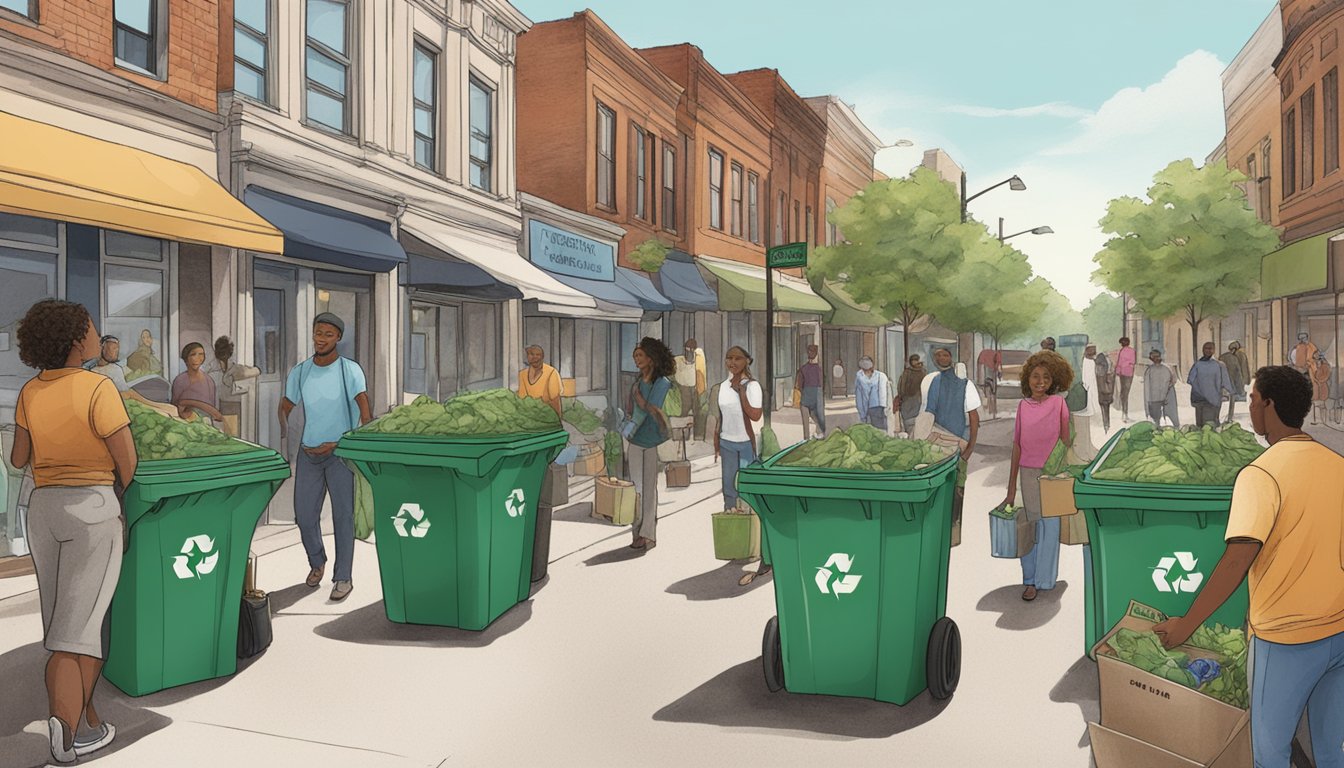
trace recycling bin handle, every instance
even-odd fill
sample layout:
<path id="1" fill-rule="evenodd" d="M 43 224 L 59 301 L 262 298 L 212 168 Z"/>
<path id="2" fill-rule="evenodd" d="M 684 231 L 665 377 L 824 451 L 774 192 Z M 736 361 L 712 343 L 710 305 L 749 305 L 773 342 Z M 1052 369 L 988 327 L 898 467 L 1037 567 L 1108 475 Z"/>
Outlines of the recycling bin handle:
<path id="1" fill-rule="evenodd" d="M 873 519 L 872 501 L 863 498 L 860 503 L 865 515 L 866 519 L 871 520 Z M 907 519 L 913 520 L 912 516 Z"/>
<path id="2" fill-rule="evenodd" d="M 809 511 L 807 498 L 799 496 L 797 500 L 802 508 L 804 514 L 807 514 Z M 764 497 L 762 497 L 762 505 L 768 509 L 768 505 L 766 505 L 764 501 Z"/>
<path id="3" fill-rule="evenodd" d="M 1200 511 L 1196 513 L 1197 524 L 1200 529 L 1205 529 L 1208 524 L 1208 513 Z"/>

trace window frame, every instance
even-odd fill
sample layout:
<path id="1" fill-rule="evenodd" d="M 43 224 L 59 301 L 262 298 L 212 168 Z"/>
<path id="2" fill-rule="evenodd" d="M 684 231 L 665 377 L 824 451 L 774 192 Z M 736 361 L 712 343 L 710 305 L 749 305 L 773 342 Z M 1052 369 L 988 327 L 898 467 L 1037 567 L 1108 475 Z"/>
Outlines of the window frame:
<path id="1" fill-rule="evenodd" d="M 1290 107 L 1283 117 L 1283 124 L 1284 150 L 1282 154 L 1283 188 L 1283 196 L 1285 200 L 1293 195 L 1296 191 L 1297 154 L 1296 149 L 1297 140 L 1296 131 L 1296 108 Z"/>
<path id="2" fill-rule="evenodd" d="M 777 197 L 776 215 L 774 224 L 775 246 L 785 245 L 787 232 L 787 197 L 785 191 L 780 191 Z"/>
<path id="3" fill-rule="evenodd" d="M 1268 224 L 1272 219 L 1272 167 L 1271 140 L 1267 137 L 1262 140 L 1260 151 L 1260 163 L 1262 175 L 1258 181 L 1262 181 L 1264 185 L 1258 189 L 1262 206 L 1261 219 Z"/>
<path id="4" fill-rule="evenodd" d="M 274 6 L 271 0 L 261 0 L 265 7 L 264 11 L 267 27 L 265 32 L 259 31 L 240 19 L 237 14 L 237 3 L 234 4 L 233 28 L 235 39 L 241 33 L 261 45 L 263 50 L 263 64 L 260 71 L 254 63 L 238 58 L 236 41 L 233 48 L 233 61 L 235 69 L 240 66 L 260 75 L 263 92 L 260 97 L 239 90 L 236 74 L 234 78 L 232 91 L 236 94 L 248 99 L 268 106 L 273 105 L 272 98 L 273 94 L 272 69 L 273 52 L 270 40 L 270 32 L 274 23 Z"/>
<path id="5" fill-rule="evenodd" d="M 710 209 L 709 224 L 710 228 L 719 231 L 723 231 L 724 197 L 723 193 L 725 156 L 722 152 L 711 145 L 707 150 L 708 160 L 708 201 Z M 717 185 L 715 177 L 715 167 L 716 159 L 718 164 Z"/>
<path id="6" fill-rule="evenodd" d="M 497 89 L 486 80 L 472 71 L 468 76 L 468 84 L 467 88 L 468 102 L 466 113 L 467 121 L 467 152 L 468 160 L 467 185 L 474 189 L 495 195 L 494 161 L 495 155 L 494 146 L 497 105 L 496 103 Z M 480 139 L 472 120 L 471 101 L 473 89 L 478 89 L 486 95 L 487 107 L 487 131 L 484 135 L 487 156 L 483 159 L 477 157 L 472 149 L 472 139 Z M 472 169 L 482 169 L 481 177 L 485 182 L 484 186 L 475 183 L 471 177 Z"/>
<path id="7" fill-rule="evenodd" d="M 595 201 L 597 206 L 613 212 L 617 211 L 616 188 L 617 149 L 616 144 L 616 128 L 617 122 L 616 111 L 597 99 L 595 114 Z M 608 154 L 603 154 L 604 138 L 608 146 Z M 604 180 L 607 185 L 607 192 L 604 200 L 603 189 Z"/>
<path id="8" fill-rule="evenodd" d="M 678 232 L 677 226 L 676 191 L 676 158 L 677 152 L 675 146 L 670 142 L 663 140 L 662 145 L 662 159 L 661 190 L 662 204 L 661 225 L 663 230 L 674 234 Z"/>
<path id="9" fill-rule="evenodd" d="M 29 9 L 25 12 L 18 11 L 7 7 L 0 6 L 0 14 L 10 14 L 14 15 L 27 22 L 35 23 L 39 22 L 40 3 L 39 0 L 27 0 L 26 4 Z"/>
<path id="10" fill-rule="evenodd" d="M 1301 167 L 1298 182 L 1301 190 L 1308 190 L 1314 185 L 1315 135 L 1315 85 L 1307 88 L 1299 99 L 1299 111 L 1298 118 L 1301 134 L 1298 151 L 1300 156 Z"/>
<path id="11" fill-rule="evenodd" d="M 809 248 L 814 245 L 813 239 L 815 232 L 813 217 L 813 208 L 809 204 L 805 209 L 804 227 L 805 233 L 805 242 L 808 244 Z"/>
<path id="12" fill-rule="evenodd" d="M 1323 176 L 1328 175 L 1338 170 L 1340 165 L 1339 150 L 1339 96 L 1338 67 L 1333 67 L 1323 76 L 1322 83 L 1323 141 Z"/>
<path id="13" fill-rule="evenodd" d="M 825 202 L 826 206 L 826 246 L 834 246 L 838 240 L 838 228 L 830 219 L 831 214 L 836 210 L 836 204 L 833 198 L 827 197 Z"/>
<path id="14" fill-rule="evenodd" d="M 760 176 L 754 172 L 747 172 L 747 202 L 748 212 L 747 216 L 748 240 L 754 244 L 760 244 L 761 240 L 760 213 Z"/>
<path id="15" fill-rule="evenodd" d="M 149 16 L 151 29 L 144 33 L 117 20 L 116 15 L 116 0 L 112 1 L 114 66 L 154 79 L 166 82 L 168 22 L 167 0 L 146 0 L 151 3 Z M 119 31 L 123 28 L 131 35 L 145 38 L 152 53 L 154 66 L 152 70 L 143 68 L 119 55 L 117 41 Z"/>
<path id="16" fill-rule="evenodd" d="M 634 216 L 639 219 L 646 221 L 650 220 L 650 216 L 647 183 L 649 175 L 648 170 L 647 133 L 641 125 L 631 122 L 632 131 L 631 140 L 634 148 L 631 153 L 632 169 L 631 209 Z"/>
<path id="17" fill-rule="evenodd" d="M 312 37 L 307 22 L 310 0 L 304 0 L 303 12 L 304 26 L 303 71 L 303 104 L 302 111 L 304 124 L 329 133 L 349 137 L 354 136 L 353 95 L 353 56 L 336 52 L 323 42 Z M 340 94 L 309 76 L 308 55 L 310 49 L 343 67 L 345 78 L 345 94 Z M 340 101 L 342 105 L 342 128 L 335 128 L 313 118 L 309 112 L 308 97 L 312 91 L 332 99 Z M 345 7 L 344 24 L 344 46 L 347 52 L 351 50 L 353 37 L 351 27 L 352 0 L 323 0 L 340 4 Z"/>
<path id="18" fill-rule="evenodd" d="M 744 237 L 744 167 L 735 161 L 730 164 L 730 234 L 737 237 Z"/>
<path id="19" fill-rule="evenodd" d="M 426 41 L 417 38 L 413 41 L 412 56 L 411 100 L 412 104 L 412 162 L 415 166 L 433 173 L 438 173 L 441 166 L 441 155 L 439 143 L 437 139 L 440 115 L 438 110 L 439 68 L 440 51 Z M 428 61 L 430 80 L 429 86 L 431 102 L 424 102 L 415 94 L 416 70 L 420 56 L 424 56 Z M 430 116 L 430 129 L 433 133 L 427 136 L 419 132 L 417 125 L 416 114 L 426 109 Z M 429 142 L 430 158 L 429 166 L 422 163 L 419 154 L 419 144 L 421 140 Z"/>

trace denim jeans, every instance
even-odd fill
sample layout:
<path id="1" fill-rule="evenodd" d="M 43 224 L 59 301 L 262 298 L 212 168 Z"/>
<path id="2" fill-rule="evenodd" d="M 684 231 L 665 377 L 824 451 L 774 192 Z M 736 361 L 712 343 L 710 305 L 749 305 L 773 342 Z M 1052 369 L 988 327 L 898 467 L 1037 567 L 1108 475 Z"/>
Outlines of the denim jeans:
<path id="1" fill-rule="evenodd" d="M 1344 768 L 1344 632 L 1315 642 L 1293 645 L 1276 643 L 1252 637 L 1249 666 L 1251 693 L 1251 728 L 1255 768 L 1286 768 L 1290 765 L 1291 744 L 1304 708 L 1307 714 L 1316 768 Z"/>
<path id="2" fill-rule="evenodd" d="M 354 543 L 354 477 L 352 472 L 334 453 L 321 457 L 313 457 L 301 449 L 298 453 L 294 487 L 294 504 L 296 521 L 311 569 L 321 567 L 328 561 L 322 538 L 320 518 L 324 498 L 330 495 L 336 554 L 333 581 L 351 581 Z"/>
<path id="3" fill-rule="evenodd" d="M 735 485 L 738 471 L 757 459 L 756 454 L 751 442 L 747 441 L 738 442 L 720 441 L 720 459 L 722 471 L 722 489 L 725 502 L 724 509 L 731 509 L 736 507 L 739 498 Z"/>

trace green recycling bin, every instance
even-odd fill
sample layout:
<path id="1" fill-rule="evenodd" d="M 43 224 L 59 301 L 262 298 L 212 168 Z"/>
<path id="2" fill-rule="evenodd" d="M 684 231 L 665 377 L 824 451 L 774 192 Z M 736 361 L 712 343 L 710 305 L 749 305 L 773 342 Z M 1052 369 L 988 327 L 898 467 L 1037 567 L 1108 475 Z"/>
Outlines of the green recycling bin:
<path id="1" fill-rule="evenodd" d="M 109 614 L 109 640 L 103 676 L 128 695 L 141 696 L 175 686 L 234 674 L 237 668 L 238 625 L 244 573 L 254 530 L 269 501 L 290 473 L 288 463 L 276 452 L 259 446 L 242 453 L 200 458 L 141 461 L 123 500 L 130 536 Z"/>
<path id="2" fill-rule="evenodd" d="M 1133 599 L 1171 616 L 1184 615 L 1225 551 L 1225 537 L 1233 487 L 1145 483 L 1099 480 L 1092 475 L 1103 466 L 1125 429 L 1109 440 L 1074 488 L 1075 506 L 1086 515 L 1090 545 L 1091 567 L 1085 574 L 1084 596 L 1091 621 L 1085 628 L 1085 650 L 1090 656 L 1095 645 L 1122 617 Z M 1245 582 L 1210 618 L 1208 624 L 1219 622 L 1230 627 L 1243 627 L 1248 615 L 1248 592 Z"/>
<path id="3" fill-rule="evenodd" d="M 868 698 L 900 705 L 906 704 L 927 688 L 936 699 L 950 697 L 960 676 L 960 635 L 954 622 L 945 616 L 951 539 L 952 507 L 957 468 L 955 456 L 923 469 L 905 473 L 883 473 L 777 465 L 795 446 L 740 471 L 736 487 L 762 520 L 763 546 L 773 561 L 777 616 L 767 622 L 761 655 L 769 690 Z"/>
<path id="4" fill-rule="evenodd" d="M 369 481 L 374 498 L 374 530 L 386 615 L 393 622 L 482 630 L 511 607 L 527 598 L 530 589 L 537 506 L 546 469 L 568 442 L 568 433 L 561 431 L 482 437 L 445 437 L 364 432 L 353 432 L 343 437 L 335 451 Z"/>

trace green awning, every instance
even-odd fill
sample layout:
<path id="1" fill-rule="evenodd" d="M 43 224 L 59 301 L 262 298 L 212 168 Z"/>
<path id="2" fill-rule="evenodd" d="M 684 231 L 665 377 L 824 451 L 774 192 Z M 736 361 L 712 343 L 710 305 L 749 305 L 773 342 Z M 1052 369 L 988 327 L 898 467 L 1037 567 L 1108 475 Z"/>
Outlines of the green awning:
<path id="1" fill-rule="evenodd" d="M 826 323 L 836 326 L 877 328 L 892 325 L 891 321 L 864 305 L 858 303 L 840 286 L 824 280 L 818 294 L 836 308 Z"/>
<path id="2" fill-rule="evenodd" d="M 712 263 L 701 258 L 700 262 L 718 281 L 718 298 L 720 311 L 766 311 L 764 269 L 743 264 L 743 269 L 759 270 L 761 275 L 757 277 L 727 266 Z M 783 311 L 816 314 L 825 314 L 832 311 L 832 306 L 825 300 L 813 293 L 782 284 L 777 279 L 774 292 L 776 308 Z"/>
<path id="3" fill-rule="evenodd" d="M 1299 240 L 1262 257 L 1260 300 L 1267 300 L 1321 290 L 1327 288 L 1327 268 L 1330 238 L 1344 233 L 1342 229 Z"/>

